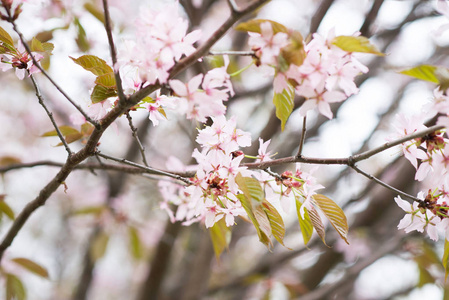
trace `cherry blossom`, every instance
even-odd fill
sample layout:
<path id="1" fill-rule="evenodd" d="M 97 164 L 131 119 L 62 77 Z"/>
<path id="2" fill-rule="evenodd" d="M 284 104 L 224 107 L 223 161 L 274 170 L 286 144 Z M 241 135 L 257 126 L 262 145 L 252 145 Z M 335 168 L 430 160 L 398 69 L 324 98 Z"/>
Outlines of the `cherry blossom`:
<path id="1" fill-rule="evenodd" d="M 136 21 L 136 40 L 127 43 L 127 48 L 122 55 L 122 63 L 138 67 L 140 79 L 147 84 L 153 84 L 157 81 L 160 83 L 166 83 L 169 75 L 168 70 L 184 55 L 189 55 L 195 51 L 193 45 L 200 37 L 200 31 L 196 30 L 187 34 L 188 22 L 178 15 L 178 7 L 176 4 L 167 5 L 163 10 L 158 11 L 146 8 L 141 9 L 139 17 Z"/>
<path id="2" fill-rule="evenodd" d="M 30 55 L 26 51 L 22 43 L 19 43 L 19 45 L 15 52 L 9 51 L 4 54 L 0 54 L 0 68 L 3 72 L 11 69 L 15 69 L 15 73 L 19 80 L 22 80 L 28 72 L 29 75 L 40 72 L 39 67 L 35 66 Z M 40 61 L 43 57 L 42 55 L 36 52 L 31 52 L 36 61 Z"/>
<path id="3" fill-rule="evenodd" d="M 286 33 L 280 32 L 273 34 L 272 23 L 266 22 L 260 24 L 261 33 L 249 32 L 250 37 L 248 43 L 251 47 L 256 53 L 256 55 L 260 60 L 260 64 L 271 65 L 277 65 L 277 58 L 282 48 L 288 45 L 288 36 Z"/>

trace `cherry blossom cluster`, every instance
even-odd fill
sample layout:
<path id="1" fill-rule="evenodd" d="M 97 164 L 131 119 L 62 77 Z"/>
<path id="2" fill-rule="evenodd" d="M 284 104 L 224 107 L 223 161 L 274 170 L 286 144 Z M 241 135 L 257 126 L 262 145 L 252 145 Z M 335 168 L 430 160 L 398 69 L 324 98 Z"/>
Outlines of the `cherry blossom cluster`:
<path id="1" fill-rule="evenodd" d="M 420 202 L 415 201 L 411 204 L 403 200 L 399 196 L 395 199 L 397 204 L 407 213 L 398 226 L 399 229 L 405 229 L 406 232 L 417 230 L 421 232 L 426 231 L 431 239 L 438 240 L 438 232 L 444 234 L 448 240 L 449 236 L 448 228 L 449 224 L 448 208 L 449 166 L 449 148 L 448 139 L 444 137 L 445 131 L 436 131 L 421 138 L 415 139 L 402 144 L 402 150 L 405 156 L 416 169 L 415 179 L 422 182 L 429 188 L 426 197 L 424 192 L 418 193 L 418 198 L 423 200 Z M 398 115 L 396 119 L 396 129 L 398 138 L 428 128 L 423 124 L 426 118 L 438 116 L 437 125 L 449 126 L 449 98 L 446 91 L 444 92 L 437 88 L 434 91 L 435 100 L 423 109 L 423 113 L 411 116 Z"/>
<path id="2" fill-rule="evenodd" d="M 329 104 L 346 100 L 349 96 L 357 93 L 358 89 L 354 82 L 354 78 L 361 73 L 366 73 L 369 69 L 364 65 L 351 53 L 343 50 L 332 43 L 336 35 L 332 30 L 326 39 L 315 32 L 312 40 L 304 46 L 306 55 L 302 64 L 292 63 L 285 68 L 285 60 L 281 59 L 282 49 L 286 49 L 293 42 L 286 33 L 280 32 L 273 34 L 272 26 L 268 21 L 260 25 L 261 33 L 250 33 L 249 44 L 253 49 L 258 60 L 256 64 L 273 67 L 275 71 L 274 88 L 275 93 L 282 93 L 283 90 L 287 90 L 289 85 L 293 82 L 298 96 L 303 96 L 306 100 L 299 110 L 300 114 L 305 116 L 308 111 L 317 108 L 319 112 L 330 119 L 333 117 Z"/>
<path id="3" fill-rule="evenodd" d="M 187 225 L 199 221 L 204 221 L 206 227 L 210 227 L 224 216 L 227 226 L 232 226 L 234 222 L 234 217 L 246 214 L 240 202 L 236 196 L 240 191 L 235 181 L 235 176 L 239 173 L 245 176 L 250 176 L 251 172 L 240 166 L 241 160 L 245 157 L 239 148 L 250 146 L 251 142 L 250 134 L 236 128 L 236 122 L 234 118 L 228 120 L 223 116 L 212 118 L 213 124 L 200 130 L 196 141 L 203 147 L 201 152 L 195 149 L 192 156 L 197 160 L 196 173 L 195 177 L 191 179 L 192 184 L 186 187 L 175 186 L 171 183 L 165 182 L 160 182 L 161 192 L 166 201 L 177 205 L 176 214 L 169 212 L 173 220 L 182 220 Z M 162 203 L 163 208 L 167 209 L 167 203 Z"/>
<path id="4" fill-rule="evenodd" d="M 187 20 L 178 15 L 178 7 L 175 2 L 174 4 L 166 5 L 163 10 L 157 11 L 153 9 L 146 8 L 142 8 L 139 16 L 136 22 L 136 39 L 132 41 L 127 41 L 127 50 L 123 53 L 122 58 L 127 65 L 133 66 L 138 69 L 139 79 L 141 86 L 153 84 L 157 81 L 162 84 L 167 82 L 169 75 L 169 69 L 184 55 L 188 55 L 195 51 L 193 45 L 200 37 L 200 31 L 196 30 L 187 34 L 188 24 Z"/>
<path id="5" fill-rule="evenodd" d="M 449 208 L 448 201 L 449 203 L 448 192 L 439 190 L 434 192 L 429 191 L 425 198 L 423 192 L 418 193 L 418 198 L 423 200 L 419 202 L 415 201 L 413 203 L 403 200 L 399 195 L 395 199 L 397 205 L 407 213 L 400 222 L 397 229 L 404 229 L 407 233 L 415 230 L 419 232 L 424 232 L 424 229 L 432 240 L 437 241 L 440 234 L 445 236 L 446 240 L 449 240 L 449 217 L 448 212 Z"/>
<path id="6" fill-rule="evenodd" d="M 210 70 L 205 75 L 199 74 L 193 77 L 186 85 L 179 80 L 169 80 L 170 86 L 174 92 L 178 101 L 177 110 L 180 113 L 186 115 L 187 119 L 194 119 L 200 122 L 205 122 L 208 117 L 217 117 L 222 116 L 226 113 L 226 108 L 222 101 L 227 101 L 229 97 L 234 95 L 233 88 L 230 79 L 230 75 L 226 72 L 230 60 L 225 56 L 225 66 Z"/>
<path id="7" fill-rule="evenodd" d="M 295 80 L 298 84 L 296 87 L 296 93 L 306 99 L 305 103 L 300 107 L 299 112 L 304 117 L 308 111 L 317 108 L 320 113 L 330 119 L 333 117 L 329 104 L 346 100 L 350 96 L 359 92 L 354 80 L 359 74 L 368 72 L 368 68 L 358 61 L 353 53 L 347 52 L 332 44 L 335 34 L 331 31 L 326 40 L 320 34 L 314 34 L 312 40 L 305 47 L 307 55 L 302 65 L 298 66 L 292 64 L 285 75 L 287 78 Z"/>
<path id="8" fill-rule="evenodd" d="M 202 146 L 202 151 L 194 149 L 193 156 L 199 164 L 193 167 L 197 174 L 190 180 L 192 185 L 182 186 L 162 180 L 159 184 L 160 190 L 165 200 L 161 203 L 161 208 L 167 211 L 172 221 L 183 221 L 184 226 L 200 221 L 204 222 L 206 227 L 211 227 L 218 221 L 224 218 L 227 226 L 234 225 L 236 216 L 247 216 L 237 195 L 242 193 L 235 181 L 236 176 L 240 173 L 243 177 L 254 177 L 260 182 L 265 194 L 265 199 L 274 205 L 281 207 L 286 214 L 290 211 L 292 203 L 299 200 L 302 205 L 300 215 L 304 218 L 304 208 L 312 209 L 313 201 L 312 196 L 316 194 L 316 190 L 323 188 L 310 173 L 300 170 L 298 163 L 295 173 L 287 171 L 277 177 L 261 170 L 249 170 L 240 164 L 244 156 L 240 148 L 250 146 L 251 142 L 250 134 L 236 128 L 235 119 L 226 120 L 224 116 L 213 118 L 213 124 L 200 131 L 196 141 Z M 264 142 L 260 140 L 260 146 L 256 162 L 267 161 L 271 159 L 267 148 L 270 141 Z M 176 213 L 171 208 L 172 204 L 177 206 Z M 185 170 L 178 164 L 177 170 L 181 171 Z"/>

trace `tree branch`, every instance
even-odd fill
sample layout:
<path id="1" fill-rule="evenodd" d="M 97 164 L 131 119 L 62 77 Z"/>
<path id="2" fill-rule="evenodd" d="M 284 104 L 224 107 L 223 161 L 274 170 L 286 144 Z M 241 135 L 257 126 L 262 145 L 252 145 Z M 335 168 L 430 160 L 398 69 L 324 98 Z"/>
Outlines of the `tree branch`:
<path id="1" fill-rule="evenodd" d="M 105 27 L 108 39 L 111 57 L 113 65 L 114 72 L 117 90 L 118 95 L 119 97 L 119 101 L 123 103 L 126 101 L 126 97 L 123 90 L 122 83 L 119 71 L 115 68 L 117 68 L 117 56 L 116 49 L 113 38 L 112 33 L 111 23 L 108 5 L 108 1 L 107 0 L 103 0 L 103 5 L 105 21 Z"/>
<path id="2" fill-rule="evenodd" d="M 14 31 L 18 34 L 19 38 L 25 49 L 30 56 L 33 62 L 33 63 L 41 72 L 52 84 L 77 110 L 81 113 L 86 120 L 87 121 L 93 125 L 98 129 L 99 129 L 99 125 L 97 121 L 93 120 L 74 100 L 69 97 L 67 93 L 64 92 L 64 91 L 40 65 L 32 54 L 32 52 L 27 43 L 23 35 L 16 25 L 15 22 L 11 21 Z"/>
<path id="3" fill-rule="evenodd" d="M 121 163 L 129 165 L 146 171 L 150 174 L 161 175 L 173 178 L 181 181 L 188 185 L 192 184 L 189 180 L 179 175 L 170 173 L 168 172 L 149 167 L 143 166 L 125 159 L 121 159 L 117 158 L 97 152 L 96 154 L 101 157 Z"/>
<path id="4" fill-rule="evenodd" d="M 125 113 L 129 126 L 132 132 L 132 135 L 136 141 L 138 145 L 142 158 L 142 160 L 145 166 L 148 167 L 148 163 L 147 162 L 145 153 L 145 149 L 139 138 L 137 134 L 137 128 L 135 128 L 133 124 L 131 115 L 130 115 L 129 111 Z"/>
<path id="5" fill-rule="evenodd" d="M 56 131 L 58 136 L 65 148 L 69 156 L 72 155 L 72 152 L 61 132 L 53 117 L 53 115 L 49 110 L 45 104 L 44 101 L 43 97 L 41 93 L 38 85 L 33 75 L 28 72 L 31 80 L 35 89 L 37 98 L 38 98 L 39 104 L 43 107 L 47 114 Z"/>

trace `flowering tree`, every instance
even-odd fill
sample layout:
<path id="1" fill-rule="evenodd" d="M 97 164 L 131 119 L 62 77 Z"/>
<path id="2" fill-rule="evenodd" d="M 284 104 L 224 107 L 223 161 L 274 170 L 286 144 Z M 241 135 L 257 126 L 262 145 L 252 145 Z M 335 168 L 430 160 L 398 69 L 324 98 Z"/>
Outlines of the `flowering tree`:
<path id="1" fill-rule="evenodd" d="M 345 1 L 328 1 L 305 3 L 259 0 L 248 1 L 186 0 L 151 4 L 110 1 L 1 1 L 0 45 L 2 94 L 0 171 L 4 177 L 0 203 L 1 228 L 0 255 L 0 277 L 6 299 L 130 299 L 270 298 L 343 299 L 380 296 L 362 294 L 364 269 L 388 255 L 413 260 L 420 278 L 407 281 L 405 287 L 393 287 L 380 298 L 413 291 L 429 283 L 444 288 L 449 269 L 448 165 L 449 149 L 445 128 L 449 125 L 449 70 L 444 67 L 444 44 L 423 59 L 397 64 L 387 57 L 403 56 L 398 37 L 407 26 L 438 15 L 449 16 L 449 5 L 445 2 L 410 1 L 406 5 L 409 12 L 393 24 L 383 24 L 388 4 L 378 0 L 351 7 L 365 18 L 362 26 L 342 35 L 333 21 L 325 21 Z M 383 108 L 370 103 L 357 107 L 376 78 L 398 95 L 382 102 Z M 303 16 L 304 24 L 288 26 L 276 20 L 276 7 L 310 8 L 314 16 Z M 416 87 L 422 92 L 419 103 L 408 109 L 406 91 Z M 364 130 L 363 137 L 341 156 L 339 147 L 348 135 L 350 144 Z M 428 33 L 437 43 L 448 25 L 444 22 Z M 349 130 L 341 126 L 347 113 L 359 122 Z M 331 128 L 339 128 L 340 138 L 327 142 Z M 415 231 L 425 233 L 431 241 L 422 235 L 404 234 Z M 30 17 L 38 11 L 41 18 Z"/>

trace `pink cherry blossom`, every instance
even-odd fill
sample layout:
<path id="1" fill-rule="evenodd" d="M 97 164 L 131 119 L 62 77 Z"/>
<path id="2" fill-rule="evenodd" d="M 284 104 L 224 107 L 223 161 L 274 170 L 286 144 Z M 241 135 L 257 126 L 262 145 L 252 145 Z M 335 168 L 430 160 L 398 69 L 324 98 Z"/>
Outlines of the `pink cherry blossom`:
<path id="1" fill-rule="evenodd" d="M 277 58 L 282 48 L 288 45 L 288 36 L 286 33 L 280 32 L 273 34 L 272 23 L 266 22 L 260 24 L 261 33 L 248 32 L 250 36 L 248 43 L 255 52 L 256 50 L 256 54 L 260 59 L 260 63 L 267 65 L 275 65 L 277 62 Z"/>

